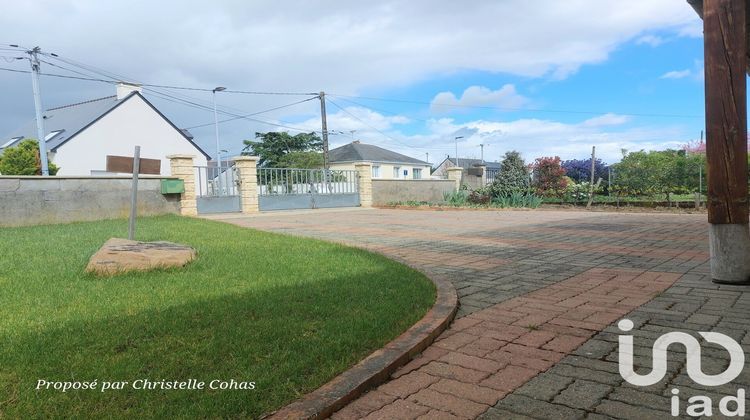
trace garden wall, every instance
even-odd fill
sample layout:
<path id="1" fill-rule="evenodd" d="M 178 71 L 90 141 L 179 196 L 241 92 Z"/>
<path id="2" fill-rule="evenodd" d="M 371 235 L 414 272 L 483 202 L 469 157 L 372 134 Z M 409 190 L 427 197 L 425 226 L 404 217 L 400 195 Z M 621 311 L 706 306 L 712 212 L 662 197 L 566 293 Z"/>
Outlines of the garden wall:
<path id="1" fill-rule="evenodd" d="M 429 179 L 417 180 L 396 180 L 372 179 L 372 197 L 373 205 L 384 205 L 395 202 L 417 201 L 440 202 L 444 200 L 444 193 L 456 190 L 456 182 L 453 180 L 433 180 Z"/>
<path id="2" fill-rule="evenodd" d="M 15 226 L 86 221 L 127 217 L 129 213 L 132 181 L 132 177 L 80 177 L 0 176 L 0 226 Z M 138 191 L 138 215 L 180 214 L 180 194 L 161 194 L 160 180 L 164 177 L 144 176 L 139 178 Z"/>

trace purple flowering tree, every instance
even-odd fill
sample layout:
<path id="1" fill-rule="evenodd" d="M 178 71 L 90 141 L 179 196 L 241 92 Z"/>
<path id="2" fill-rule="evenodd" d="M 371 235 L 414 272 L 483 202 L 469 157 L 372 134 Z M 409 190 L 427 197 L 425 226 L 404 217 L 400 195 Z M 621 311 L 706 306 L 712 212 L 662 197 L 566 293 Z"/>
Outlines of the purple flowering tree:
<path id="1" fill-rule="evenodd" d="M 591 158 L 582 160 L 576 159 L 567 160 L 562 163 L 562 166 L 565 170 L 567 176 L 577 182 L 590 182 Z M 608 173 L 609 165 L 601 161 L 601 159 L 595 159 L 595 183 L 598 178 L 602 178 L 603 182 L 606 182 L 608 178 Z"/>

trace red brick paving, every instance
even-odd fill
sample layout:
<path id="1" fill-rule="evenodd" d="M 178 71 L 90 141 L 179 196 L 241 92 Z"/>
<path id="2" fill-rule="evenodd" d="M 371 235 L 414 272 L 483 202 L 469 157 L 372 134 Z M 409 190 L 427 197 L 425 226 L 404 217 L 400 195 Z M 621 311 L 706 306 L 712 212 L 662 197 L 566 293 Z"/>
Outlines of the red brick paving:
<path id="1" fill-rule="evenodd" d="M 429 349 L 394 374 L 392 379 L 333 415 L 332 419 L 360 419 L 473 418 L 483 413 L 506 395 L 549 368 L 599 331 L 667 288 L 679 278 L 679 274 L 629 270 L 595 268 L 555 284 L 476 312 L 456 321 Z"/>

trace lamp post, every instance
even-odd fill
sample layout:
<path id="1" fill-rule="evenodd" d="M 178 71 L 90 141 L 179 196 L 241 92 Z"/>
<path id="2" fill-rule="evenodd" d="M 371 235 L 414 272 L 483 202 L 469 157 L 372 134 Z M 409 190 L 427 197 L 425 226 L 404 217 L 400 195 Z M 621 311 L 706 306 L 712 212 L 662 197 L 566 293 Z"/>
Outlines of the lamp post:
<path id="1" fill-rule="evenodd" d="M 219 189 L 219 196 L 222 189 L 222 183 L 221 179 L 222 175 L 221 170 L 221 153 L 219 137 L 218 116 L 217 112 L 216 97 L 216 92 L 220 92 L 226 90 L 226 87 L 220 87 L 213 88 L 212 92 L 213 104 L 215 128 L 216 153 L 217 167 L 217 173 Z"/>
<path id="2" fill-rule="evenodd" d="M 457 167 L 461 165 L 459 165 L 458 148 L 458 140 L 465 138 L 462 136 L 456 136 L 454 139 L 455 143 L 456 155 L 456 165 Z"/>
<path id="3" fill-rule="evenodd" d="M 217 167 L 221 166 L 220 144 L 219 137 L 218 118 L 216 100 L 216 92 L 220 92 L 226 90 L 226 87 L 217 87 L 212 90 L 213 104 L 214 115 L 215 125 L 215 131 L 216 151 Z"/>

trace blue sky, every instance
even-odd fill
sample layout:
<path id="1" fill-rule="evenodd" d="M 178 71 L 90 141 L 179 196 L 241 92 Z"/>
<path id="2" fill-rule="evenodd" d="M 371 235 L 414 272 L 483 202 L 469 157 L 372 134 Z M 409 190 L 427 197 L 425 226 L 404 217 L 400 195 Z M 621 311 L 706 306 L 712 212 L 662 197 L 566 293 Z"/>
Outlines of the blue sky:
<path id="1" fill-rule="evenodd" d="M 91 0 L 38 1 L 8 5 L 0 23 L 5 28 L 2 42 L 41 47 L 68 62 L 48 56 L 42 71 L 71 75 L 82 73 L 101 79 L 100 69 L 132 82 L 208 88 L 225 85 L 231 89 L 282 92 L 328 92 L 328 123 L 333 147 L 355 139 L 385 147 L 436 163 L 455 152 L 454 136 L 463 136 L 459 144 L 460 157 L 480 157 L 479 144 L 485 144 L 485 159 L 496 159 L 507 150 L 520 150 L 528 161 L 541 156 L 584 158 L 595 145 L 599 156 L 612 163 L 620 158 L 622 150 L 673 148 L 699 137 L 703 127 L 702 24 L 686 1 L 666 0 L 631 2 L 627 7 L 613 0 L 471 2 L 426 1 L 365 3 L 328 0 L 314 7 L 306 1 L 283 3 L 261 0 L 251 3 L 226 0 L 210 4 L 189 0 L 177 9 L 169 2 L 157 5 L 144 1 L 98 3 Z M 210 92 L 157 89 L 143 93 L 181 128 L 212 122 Z M 29 74 L 0 71 L 0 135 L 10 132 L 34 115 Z M 58 106 L 113 94 L 112 84 L 46 77 L 41 80 L 45 106 Z M 243 115 L 295 102 L 306 96 L 221 94 L 217 98 L 221 112 Z M 311 101 L 253 117 L 302 130 L 320 130 L 319 103 Z M 220 125 L 222 148 L 235 155 L 255 132 L 283 129 L 263 122 L 240 119 Z M 209 153 L 214 154 L 213 126 L 191 129 Z M 12 59 L 14 52 L 0 50 L 0 67 L 25 70 L 29 62 Z M 29 32 L 22 16 L 37 15 L 40 31 Z M 200 103 L 202 110 L 185 104 L 184 100 Z"/>

